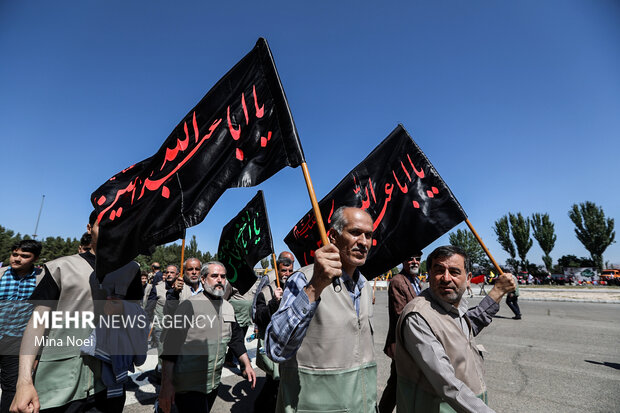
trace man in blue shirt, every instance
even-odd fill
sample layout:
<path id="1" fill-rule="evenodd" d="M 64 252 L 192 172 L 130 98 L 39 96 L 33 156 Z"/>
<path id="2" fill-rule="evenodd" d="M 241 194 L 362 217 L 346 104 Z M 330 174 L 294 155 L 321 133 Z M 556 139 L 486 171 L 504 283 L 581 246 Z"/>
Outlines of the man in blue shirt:
<path id="1" fill-rule="evenodd" d="M 19 358 L 19 350 L 23 332 L 32 313 L 32 306 L 27 302 L 35 288 L 41 270 L 35 269 L 34 264 L 39 258 L 42 248 L 41 243 L 35 240 L 23 240 L 13 245 L 8 267 L 0 268 L 0 378 L 2 393 L 0 401 L 0 413 L 8 413 L 11 402 L 15 394 L 15 388 L 18 374 Z"/>

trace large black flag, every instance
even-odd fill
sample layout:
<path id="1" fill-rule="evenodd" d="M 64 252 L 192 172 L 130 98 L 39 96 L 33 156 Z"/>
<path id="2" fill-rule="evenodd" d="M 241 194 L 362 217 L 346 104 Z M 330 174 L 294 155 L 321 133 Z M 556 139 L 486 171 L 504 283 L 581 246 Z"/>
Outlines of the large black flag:
<path id="1" fill-rule="evenodd" d="M 260 260 L 273 252 L 273 244 L 263 193 L 260 189 L 257 194 L 222 230 L 218 248 L 218 258 L 226 267 L 229 282 L 233 285 L 243 294 L 251 287 L 256 280 L 256 276 L 253 269 L 255 264 Z"/>
<path id="2" fill-rule="evenodd" d="M 411 138 L 402 125 L 398 125 L 393 132 L 358 165 L 326 196 L 319 203 L 324 222 L 328 225 L 335 210 L 341 206 L 355 206 L 367 210 L 374 220 L 373 244 L 366 263 L 360 270 L 366 277 L 372 278 L 392 268 L 416 251 L 421 250 L 459 223 L 466 219 L 466 215 L 453 194 L 425 155 Z M 322 244 L 313 212 L 309 211 L 286 236 L 285 241 L 302 265 L 313 263 L 314 251 Z"/>
<path id="3" fill-rule="evenodd" d="M 294 122 L 266 39 L 260 38 L 253 49 L 227 73 L 179 123 L 155 155 L 123 170 L 110 179 L 92 194 L 92 202 L 98 214 L 100 230 L 97 252 L 97 275 L 101 277 L 131 260 L 140 253 L 148 254 L 154 246 L 175 240 L 182 236 L 184 229 L 201 222 L 214 204 L 227 188 L 255 186 L 286 166 L 296 167 L 305 161 Z"/>

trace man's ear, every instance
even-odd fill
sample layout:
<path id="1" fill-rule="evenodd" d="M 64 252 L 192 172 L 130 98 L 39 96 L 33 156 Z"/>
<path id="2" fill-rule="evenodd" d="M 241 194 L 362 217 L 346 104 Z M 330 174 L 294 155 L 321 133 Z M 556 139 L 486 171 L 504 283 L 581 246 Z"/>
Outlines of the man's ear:
<path id="1" fill-rule="evenodd" d="M 330 242 L 330 243 L 334 244 L 335 242 L 335 237 L 336 231 L 330 228 L 327 233 L 327 236 Z"/>
<path id="2" fill-rule="evenodd" d="M 467 276 L 467 282 L 469 283 L 471 281 L 472 277 L 472 272 L 469 272 Z"/>
<path id="3" fill-rule="evenodd" d="M 91 234 L 92 227 L 90 223 L 88 223 L 86 229 L 87 227 L 87 233 L 90 234 Z"/>

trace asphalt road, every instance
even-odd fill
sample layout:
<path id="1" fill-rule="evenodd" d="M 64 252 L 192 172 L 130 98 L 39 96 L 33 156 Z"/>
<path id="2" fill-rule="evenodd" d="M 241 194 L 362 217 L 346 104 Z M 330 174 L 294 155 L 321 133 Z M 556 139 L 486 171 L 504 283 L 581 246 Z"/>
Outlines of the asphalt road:
<path id="1" fill-rule="evenodd" d="M 490 406 L 498 412 L 620 412 L 620 304 L 542 301 L 520 301 L 523 320 L 511 320 L 512 314 L 504 303 L 493 323 L 476 338 L 489 351 L 485 364 Z M 219 396 L 211 412 L 252 412 L 253 402 L 265 378 L 260 371 L 256 390 L 251 390 L 241 377 L 225 368 Z M 378 364 L 378 394 L 380 398 L 389 372 L 389 360 L 382 351 L 387 329 L 387 291 L 377 291 L 375 309 L 375 352 Z M 146 373 L 137 378 L 139 384 L 129 394 L 125 412 L 152 412 L 154 399 L 157 388 L 150 384 L 150 375 Z M 481 298 L 476 297 L 470 300 L 470 306 L 477 304 Z"/>

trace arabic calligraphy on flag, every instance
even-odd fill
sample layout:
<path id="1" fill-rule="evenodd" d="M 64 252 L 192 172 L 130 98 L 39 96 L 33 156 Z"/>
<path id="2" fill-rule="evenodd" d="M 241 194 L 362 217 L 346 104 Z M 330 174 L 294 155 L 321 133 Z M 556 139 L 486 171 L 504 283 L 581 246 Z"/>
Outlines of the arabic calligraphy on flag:
<path id="1" fill-rule="evenodd" d="M 259 184 L 286 166 L 297 167 L 303 162 L 303 154 L 293 119 L 267 42 L 260 38 L 253 49 L 227 73 L 181 121 L 165 141 L 156 154 L 116 174 L 94 192 L 91 198 L 100 227 L 97 254 L 97 273 L 100 278 L 134 258 L 140 253 L 148 254 L 154 246 L 179 239 L 185 228 L 199 224 L 226 189 L 234 187 L 247 187 Z"/>
<path id="2" fill-rule="evenodd" d="M 366 210 L 373 217 L 373 243 L 366 262 L 361 271 L 368 278 L 376 277 L 399 264 L 413 252 L 421 250 L 462 221 L 466 219 L 466 215 L 454 196 L 426 156 L 412 139 L 402 125 L 398 125 L 366 158 L 344 177 L 336 187 L 318 203 L 326 226 L 330 226 L 332 213 L 340 206 L 354 206 Z M 314 251 L 322 245 L 313 212 L 309 211 L 285 237 L 285 242 L 303 266 L 314 261 Z"/>
<path id="3" fill-rule="evenodd" d="M 256 276 L 253 269 L 257 262 L 273 252 L 273 243 L 262 190 L 258 191 L 257 195 L 223 228 L 220 238 L 217 255 L 219 260 L 225 265 L 229 282 L 239 290 L 242 295 L 256 282 Z"/>

